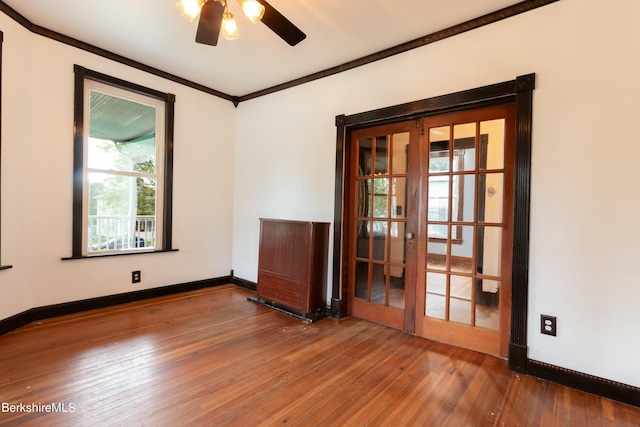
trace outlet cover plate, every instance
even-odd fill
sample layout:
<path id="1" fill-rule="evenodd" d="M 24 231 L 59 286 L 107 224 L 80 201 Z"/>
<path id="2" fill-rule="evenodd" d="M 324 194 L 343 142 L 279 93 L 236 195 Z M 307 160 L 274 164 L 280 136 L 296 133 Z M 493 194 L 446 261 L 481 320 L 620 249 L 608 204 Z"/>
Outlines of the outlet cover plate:
<path id="1" fill-rule="evenodd" d="M 541 315 L 541 333 L 552 336 L 556 336 L 557 330 L 557 320 L 555 316 Z"/>
<path id="2" fill-rule="evenodd" d="M 141 271 L 139 270 L 135 271 L 132 271 L 132 283 L 140 283 L 141 281 Z"/>

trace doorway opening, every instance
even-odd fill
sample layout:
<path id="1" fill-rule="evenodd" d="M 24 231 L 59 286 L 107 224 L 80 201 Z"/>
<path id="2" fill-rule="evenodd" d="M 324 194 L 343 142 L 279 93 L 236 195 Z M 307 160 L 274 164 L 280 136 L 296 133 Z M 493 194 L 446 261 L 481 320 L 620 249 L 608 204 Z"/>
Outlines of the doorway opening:
<path id="1" fill-rule="evenodd" d="M 336 201 L 332 311 L 334 317 L 353 315 L 441 341 L 463 346 L 465 329 L 481 330 L 481 337 L 471 339 L 493 343 L 479 348 L 482 352 L 508 357 L 512 370 L 524 370 L 526 363 L 526 297 L 528 290 L 528 232 L 531 128 L 531 104 L 535 75 L 526 75 L 511 81 L 350 116 L 338 116 Z M 491 126 L 504 129 L 500 163 L 496 163 Z"/>

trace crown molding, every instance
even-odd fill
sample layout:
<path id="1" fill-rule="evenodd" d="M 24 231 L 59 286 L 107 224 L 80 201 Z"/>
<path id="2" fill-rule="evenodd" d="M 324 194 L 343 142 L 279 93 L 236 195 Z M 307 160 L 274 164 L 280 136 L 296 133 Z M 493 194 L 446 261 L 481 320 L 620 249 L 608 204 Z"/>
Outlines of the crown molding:
<path id="1" fill-rule="evenodd" d="M 232 102 L 237 107 L 240 102 L 253 99 L 304 84 L 340 73 L 452 37 L 544 6 L 561 0 L 526 0 L 513 5 L 448 28 L 384 50 L 350 61 L 338 66 L 330 68 L 274 86 L 240 96 L 236 96 L 225 93 L 114 53 L 98 47 L 36 25 L 1 0 L 0 1 L 0 10 L 15 21 L 31 32 L 57 41 L 160 77 Z"/>

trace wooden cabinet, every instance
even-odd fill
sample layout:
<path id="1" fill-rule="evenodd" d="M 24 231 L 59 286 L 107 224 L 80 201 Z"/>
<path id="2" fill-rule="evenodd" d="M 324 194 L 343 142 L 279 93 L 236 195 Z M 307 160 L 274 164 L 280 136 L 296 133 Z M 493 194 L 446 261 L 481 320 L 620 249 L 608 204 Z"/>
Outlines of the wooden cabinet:
<path id="1" fill-rule="evenodd" d="M 329 241 L 329 223 L 293 221 L 268 219 L 260 219 L 260 237 L 257 294 L 257 301 L 289 310 L 307 319 L 326 312 L 328 247 Z"/>

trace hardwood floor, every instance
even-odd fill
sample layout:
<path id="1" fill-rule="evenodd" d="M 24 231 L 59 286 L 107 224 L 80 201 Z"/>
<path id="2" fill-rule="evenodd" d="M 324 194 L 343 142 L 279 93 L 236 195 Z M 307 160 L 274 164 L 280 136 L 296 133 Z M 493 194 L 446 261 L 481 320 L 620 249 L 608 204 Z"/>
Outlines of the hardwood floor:
<path id="1" fill-rule="evenodd" d="M 501 359 L 441 344 L 356 319 L 325 319 L 311 325 L 246 300 L 252 293 L 232 285 L 227 285 L 36 322 L 0 337 L 0 424 L 4 426 L 20 425 L 57 426 L 85 425 L 162 426 L 252 426 L 256 425 L 387 426 L 469 426 L 482 425 L 511 426 L 628 426 L 640 424 L 640 409 L 509 371 Z M 8 412 L 9 405 L 64 405 L 67 412 Z"/>

